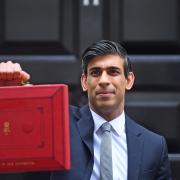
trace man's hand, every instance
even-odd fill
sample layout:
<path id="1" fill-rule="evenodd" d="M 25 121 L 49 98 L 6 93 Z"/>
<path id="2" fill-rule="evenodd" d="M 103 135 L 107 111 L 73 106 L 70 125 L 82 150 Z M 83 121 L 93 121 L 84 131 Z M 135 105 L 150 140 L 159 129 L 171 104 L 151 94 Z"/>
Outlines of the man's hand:
<path id="1" fill-rule="evenodd" d="M 0 65 L 0 86 L 12 86 L 21 85 L 30 79 L 30 75 L 21 69 L 21 67 L 19 63 L 14 63 L 10 61 L 6 62 L 1 62 Z"/>

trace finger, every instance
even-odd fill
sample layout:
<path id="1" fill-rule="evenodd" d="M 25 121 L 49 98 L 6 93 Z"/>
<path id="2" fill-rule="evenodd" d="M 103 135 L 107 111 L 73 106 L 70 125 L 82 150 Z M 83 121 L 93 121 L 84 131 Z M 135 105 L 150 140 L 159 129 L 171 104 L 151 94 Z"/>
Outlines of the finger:
<path id="1" fill-rule="evenodd" d="M 0 74 L 1 76 L 4 71 L 4 64 L 6 63 L 2 62 L 0 64 Z"/>
<path id="2" fill-rule="evenodd" d="M 1 79 L 3 80 L 7 80 L 7 76 L 5 72 L 1 74 Z"/>
<path id="3" fill-rule="evenodd" d="M 2 62 L 0 66 L 1 66 L 0 73 L 1 71 L 1 80 L 6 80 L 7 79 L 6 74 L 7 68 L 6 70 L 7 66 L 6 68 L 6 63 Z"/>
<path id="4" fill-rule="evenodd" d="M 13 73 L 11 72 L 7 72 L 6 75 L 7 80 L 13 80 Z"/>
<path id="5" fill-rule="evenodd" d="M 12 61 L 8 61 L 6 64 L 6 68 L 7 76 L 8 80 L 15 80 L 19 78 L 20 73 L 22 70 L 19 63 L 12 63 Z"/>
<path id="6" fill-rule="evenodd" d="M 21 78 L 22 82 L 25 82 L 29 80 L 30 79 L 30 75 L 26 72 L 25 71 L 21 71 Z"/>
<path id="7" fill-rule="evenodd" d="M 1 64 L 0 67 L 0 81 L 1 79 L 1 73 L 2 75 L 1 68 Z"/>
<path id="8" fill-rule="evenodd" d="M 5 73 L 6 73 L 7 80 L 13 80 L 14 66 L 14 64 L 10 61 L 9 61 L 5 64 L 6 68 L 5 67 L 6 71 Z"/>
<path id="9" fill-rule="evenodd" d="M 12 80 L 13 74 L 13 63 L 10 61 L 6 62 L 7 63 L 4 62 L 0 63 L 0 78 L 4 80 Z"/>
<path id="10" fill-rule="evenodd" d="M 21 77 L 21 73 L 22 69 L 19 63 L 15 63 L 14 66 L 13 80 L 14 79 L 20 79 Z"/>
<path id="11" fill-rule="evenodd" d="M 17 72 L 17 71 L 13 73 L 13 78 L 14 80 L 22 78 L 21 77 L 20 72 Z"/>
<path id="12" fill-rule="evenodd" d="M 14 63 L 13 68 L 15 72 L 19 72 L 23 70 L 22 69 L 19 63 Z"/>

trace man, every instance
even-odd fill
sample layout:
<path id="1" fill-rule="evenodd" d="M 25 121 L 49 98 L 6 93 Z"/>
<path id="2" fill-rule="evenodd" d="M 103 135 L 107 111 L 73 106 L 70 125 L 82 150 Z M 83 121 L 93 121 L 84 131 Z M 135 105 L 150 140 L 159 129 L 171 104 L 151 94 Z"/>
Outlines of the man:
<path id="1" fill-rule="evenodd" d="M 71 145 L 71 170 L 67 171 L 55 171 L 51 173 L 51 180 L 99 180 L 103 175 L 101 159 L 101 143 L 103 136 L 101 127 L 105 122 L 109 122 L 111 128 L 112 158 L 112 166 L 113 168 L 111 174 L 114 180 L 169 180 L 171 179 L 167 148 L 164 137 L 158 135 L 144 128 L 136 123 L 126 115 L 124 111 L 125 91 L 132 88 L 134 81 L 134 75 L 131 68 L 131 65 L 127 57 L 127 53 L 123 47 L 117 43 L 106 40 L 102 40 L 95 43 L 86 49 L 82 56 L 82 66 L 83 72 L 81 78 L 82 89 L 87 92 L 89 104 L 81 108 L 70 106 L 70 123 Z M 2 80 L 1 84 L 8 85 L 23 82 L 29 79 L 29 75 L 22 70 L 19 64 L 8 62 L 6 63 L 0 64 L 0 77 Z M 106 146 L 108 150 L 110 148 Z"/>

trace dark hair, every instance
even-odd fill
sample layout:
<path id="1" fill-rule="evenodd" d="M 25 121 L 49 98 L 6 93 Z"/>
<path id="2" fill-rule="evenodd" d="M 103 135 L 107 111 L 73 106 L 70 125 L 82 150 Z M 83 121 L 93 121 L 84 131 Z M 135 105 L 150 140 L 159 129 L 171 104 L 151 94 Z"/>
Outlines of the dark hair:
<path id="1" fill-rule="evenodd" d="M 112 41 L 106 40 L 101 40 L 99 41 L 94 43 L 86 49 L 82 55 L 82 70 L 84 74 L 87 74 L 87 68 L 90 61 L 94 58 L 98 56 L 111 55 L 119 55 L 124 61 L 124 71 L 126 79 L 130 71 L 131 73 L 132 71 L 132 67 L 129 58 L 127 57 L 127 53 L 125 49 L 118 43 Z"/>

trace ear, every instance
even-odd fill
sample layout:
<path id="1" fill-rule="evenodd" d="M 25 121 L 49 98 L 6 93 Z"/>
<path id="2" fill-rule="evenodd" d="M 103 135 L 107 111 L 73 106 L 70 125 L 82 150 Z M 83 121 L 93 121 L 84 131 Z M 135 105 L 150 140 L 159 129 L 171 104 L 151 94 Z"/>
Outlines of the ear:
<path id="1" fill-rule="evenodd" d="M 81 85 L 84 92 L 87 91 L 87 76 L 83 73 L 81 76 Z"/>
<path id="2" fill-rule="evenodd" d="M 126 90 L 130 90 L 132 87 L 134 83 L 135 77 L 133 72 L 129 72 L 128 76 L 126 80 Z"/>

